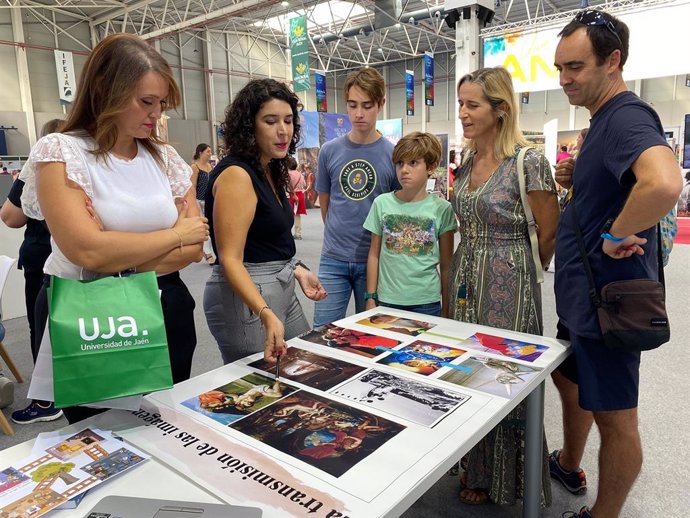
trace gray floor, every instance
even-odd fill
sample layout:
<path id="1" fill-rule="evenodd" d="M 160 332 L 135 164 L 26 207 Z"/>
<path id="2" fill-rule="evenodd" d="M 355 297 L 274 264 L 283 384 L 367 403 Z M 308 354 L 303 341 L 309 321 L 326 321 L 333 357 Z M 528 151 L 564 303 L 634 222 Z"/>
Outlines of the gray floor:
<path id="1" fill-rule="evenodd" d="M 673 331 L 673 340 L 659 349 L 644 354 L 641 379 L 640 422 L 645 458 L 642 472 L 624 509 L 623 517 L 671 518 L 685 516 L 690 508 L 690 478 L 687 467 L 690 463 L 690 454 L 685 441 L 690 436 L 690 404 L 687 397 L 688 361 L 687 337 L 690 333 L 690 319 L 686 302 L 690 289 L 690 245 L 677 245 L 672 254 L 670 263 L 666 270 L 668 290 L 667 300 Z M 492 518 L 517 517 L 521 515 L 519 506 L 508 508 L 493 506 L 464 506 L 457 498 L 457 477 L 445 476 L 403 515 L 407 518 L 483 517 Z M 199 374 L 221 365 L 220 357 L 204 320 L 201 298 L 210 267 L 201 263 L 186 268 L 183 275 L 198 304 L 196 315 L 198 342 L 192 374 Z M 559 487 L 554 486 L 554 505 L 542 515 L 548 518 L 560 518 L 563 511 L 576 509 L 593 501 L 597 480 L 596 454 L 599 441 L 597 433 L 593 431 L 583 462 L 591 489 L 589 495 L 575 498 Z M 5 344 L 23 373 L 28 376 L 32 369 L 26 319 L 19 318 L 4 322 L 7 329 Z M 318 210 L 310 210 L 304 221 L 303 241 L 297 241 L 298 257 L 317 270 L 323 229 Z M 545 425 L 550 448 L 559 448 L 562 438 L 560 407 L 557 394 L 551 383 L 547 383 Z M 34 438 L 37 433 L 56 429 L 66 424 L 64 418 L 54 422 L 14 426 L 16 435 L 12 437 L 0 435 L 0 449 Z M 553 276 L 547 273 L 543 290 L 546 335 L 555 335 L 555 315 L 553 293 Z M 15 404 L 3 411 L 7 414 L 24 406 L 28 383 L 16 386 Z M 303 306 L 310 321 L 313 313 L 313 303 L 304 300 Z"/>

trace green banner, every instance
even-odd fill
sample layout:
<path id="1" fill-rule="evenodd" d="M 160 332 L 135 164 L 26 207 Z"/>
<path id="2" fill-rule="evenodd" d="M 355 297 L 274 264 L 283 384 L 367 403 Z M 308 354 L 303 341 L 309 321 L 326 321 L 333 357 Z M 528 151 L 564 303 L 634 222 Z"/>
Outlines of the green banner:
<path id="1" fill-rule="evenodd" d="M 309 51 L 309 45 L 306 16 L 300 16 L 289 20 L 290 28 L 290 41 L 292 66 L 293 88 L 295 92 L 310 90 Z"/>

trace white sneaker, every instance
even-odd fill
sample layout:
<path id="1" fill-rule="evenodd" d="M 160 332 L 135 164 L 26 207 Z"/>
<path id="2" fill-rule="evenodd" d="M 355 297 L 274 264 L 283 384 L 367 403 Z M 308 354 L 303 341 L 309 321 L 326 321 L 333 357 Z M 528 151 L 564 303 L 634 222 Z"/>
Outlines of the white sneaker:
<path id="1" fill-rule="evenodd" d="M 4 376 L 0 374 L 0 408 L 4 408 L 10 406 L 14 401 L 14 384 L 11 380 Z"/>

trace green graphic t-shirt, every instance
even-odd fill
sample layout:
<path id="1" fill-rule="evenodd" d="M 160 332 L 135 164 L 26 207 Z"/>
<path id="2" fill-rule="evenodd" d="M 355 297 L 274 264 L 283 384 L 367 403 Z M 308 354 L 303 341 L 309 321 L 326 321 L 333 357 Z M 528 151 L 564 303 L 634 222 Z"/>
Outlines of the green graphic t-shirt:
<path id="1" fill-rule="evenodd" d="M 419 202 L 402 202 L 392 193 L 385 193 L 376 198 L 364 224 L 365 229 L 381 237 L 382 241 L 379 263 L 378 291 L 379 299 L 383 302 L 401 305 L 417 305 L 437 302 L 441 300 L 441 287 L 438 266 L 440 260 L 438 240 L 441 235 L 458 228 L 450 203 L 434 195 L 429 195 Z"/>

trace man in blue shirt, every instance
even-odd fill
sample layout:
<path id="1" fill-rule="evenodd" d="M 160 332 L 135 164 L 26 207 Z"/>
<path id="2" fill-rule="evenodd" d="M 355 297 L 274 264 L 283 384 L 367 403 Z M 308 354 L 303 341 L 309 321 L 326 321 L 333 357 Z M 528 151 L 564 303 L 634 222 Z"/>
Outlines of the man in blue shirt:
<path id="1" fill-rule="evenodd" d="M 573 492 L 583 492 L 583 488 L 567 486 L 569 475 L 577 476 L 589 430 L 595 421 L 601 436 L 598 495 L 592 508 L 583 507 L 577 517 L 617 518 L 641 467 L 642 455 L 637 415 L 640 353 L 609 349 L 604 344 L 596 313 L 589 294 L 589 286 L 577 244 L 575 224 L 581 228 L 597 290 L 611 281 L 643 278 L 658 279 L 655 226 L 677 201 L 681 186 L 678 164 L 666 142 L 660 119 L 652 108 L 627 89 L 621 73 L 628 55 L 629 30 L 623 22 L 601 11 L 581 11 L 563 30 L 555 55 L 555 65 L 560 75 L 560 83 L 571 104 L 587 108 L 591 115 L 590 129 L 576 160 L 566 159 L 557 164 L 556 181 L 566 187 L 573 186 L 573 196 L 562 214 L 557 235 L 555 292 L 558 317 L 570 331 L 575 368 L 561 370 L 553 376 L 563 402 L 564 448 L 551 454 L 551 472 Z"/>
<path id="2" fill-rule="evenodd" d="M 332 321 L 344 318 L 351 295 L 354 291 L 356 312 L 365 311 L 366 265 L 372 235 L 362 227 L 375 198 L 380 194 L 399 188 L 392 159 L 394 145 L 385 139 L 376 129 L 376 120 L 385 103 L 385 81 L 379 72 L 372 68 L 363 68 L 349 74 L 345 82 L 344 89 L 348 116 L 353 127 L 346 135 L 327 142 L 320 149 L 316 185 L 325 230 L 318 276 L 329 297 L 315 304 L 314 328 L 319 328 Z"/>

